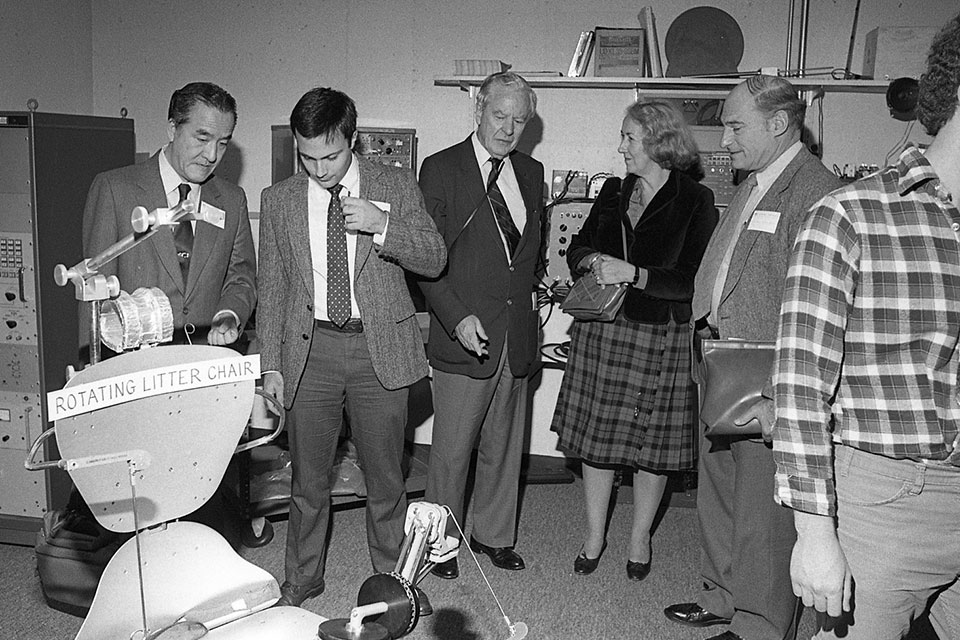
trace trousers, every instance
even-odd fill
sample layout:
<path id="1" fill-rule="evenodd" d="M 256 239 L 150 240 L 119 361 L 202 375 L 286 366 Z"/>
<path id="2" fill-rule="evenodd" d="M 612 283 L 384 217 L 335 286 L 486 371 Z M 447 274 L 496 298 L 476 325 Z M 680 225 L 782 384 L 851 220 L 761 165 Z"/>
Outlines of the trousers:
<path id="1" fill-rule="evenodd" d="M 823 640 L 838 638 L 846 640 L 893 640 L 902 638 L 907 632 L 913 619 L 925 610 L 931 597 L 930 622 L 942 640 L 960 639 L 960 519 L 956 516 L 960 501 L 960 468 L 884 457 L 842 445 L 835 447 L 835 477 L 837 500 L 838 537 L 854 581 L 852 612 L 839 619 L 825 618 L 816 638 Z"/>

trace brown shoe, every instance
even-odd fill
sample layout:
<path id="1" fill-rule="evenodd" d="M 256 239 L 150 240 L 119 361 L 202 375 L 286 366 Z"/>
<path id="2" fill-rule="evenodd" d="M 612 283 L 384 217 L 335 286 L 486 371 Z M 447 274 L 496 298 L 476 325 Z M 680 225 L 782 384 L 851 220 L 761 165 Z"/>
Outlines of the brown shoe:
<path id="1" fill-rule="evenodd" d="M 322 594 L 325 589 L 325 584 L 322 578 L 318 582 L 312 585 L 295 585 L 285 580 L 280 588 L 281 594 L 280 598 L 275 606 L 290 606 L 299 607 L 306 600 Z"/>

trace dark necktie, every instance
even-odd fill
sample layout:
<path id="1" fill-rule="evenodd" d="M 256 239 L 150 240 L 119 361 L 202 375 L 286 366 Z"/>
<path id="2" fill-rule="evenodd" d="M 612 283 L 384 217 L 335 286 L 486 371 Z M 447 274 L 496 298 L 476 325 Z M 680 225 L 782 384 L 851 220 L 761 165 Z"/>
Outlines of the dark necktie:
<path id="1" fill-rule="evenodd" d="M 487 195 L 497 223 L 508 244 L 510 258 L 514 255 L 520 239 L 520 233 L 513 220 L 504 198 L 497 184 L 497 180 L 502 168 L 502 159 L 491 157 L 489 161 L 492 166 L 487 184 Z"/>
<path id="2" fill-rule="evenodd" d="M 737 190 L 712 235 L 695 277 L 692 307 L 694 319 L 698 320 L 709 314 L 714 314 L 709 322 L 715 327 L 719 327 L 719 320 L 715 315 L 717 304 L 728 273 L 729 263 L 736 245 L 742 232 L 744 209 L 757 182 L 756 173 L 751 173 L 744 183 Z M 716 291 L 719 286 L 721 291 Z"/>
<path id="3" fill-rule="evenodd" d="M 341 327 L 349 320 L 351 313 L 351 296 L 346 234 L 342 206 L 339 195 L 343 185 L 337 185 L 329 190 L 331 197 L 328 208 L 327 229 L 327 311 L 330 321 Z"/>
<path id="4" fill-rule="evenodd" d="M 179 222 L 174 233 L 174 239 L 178 260 L 179 261 L 184 284 L 187 282 L 194 235 L 191 220 L 187 219 Z M 190 185 L 186 183 L 181 183 L 178 188 L 181 203 L 186 200 L 191 189 Z"/>

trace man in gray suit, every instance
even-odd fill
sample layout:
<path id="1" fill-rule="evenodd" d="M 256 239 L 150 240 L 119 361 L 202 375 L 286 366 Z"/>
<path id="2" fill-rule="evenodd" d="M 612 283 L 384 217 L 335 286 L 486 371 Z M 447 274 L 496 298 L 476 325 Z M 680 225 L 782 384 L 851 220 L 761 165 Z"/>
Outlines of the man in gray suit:
<path id="1" fill-rule="evenodd" d="M 789 82 L 777 77 L 755 76 L 733 88 L 722 107 L 723 147 L 730 152 L 734 168 L 749 171 L 712 236 L 694 283 L 693 318 L 697 320 L 697 338 L 716 337 L 763 341 L 775 340 L 788 259 L 798 230 L 808 208 L 840 183 L 800 142 L 806 105 Z M 729 629 L 710 640 L 781 640 L 795 637 L 799 603 L 792 590 L 789 567 L 795 534 L 791 512 L 773 501 L 775 467 L 770 446 L 759 437 L 741 436 L 706 439 L 701 451 L 698 484 L 698 512 L 702 544 L 701 573 L 703 588 L 697 602 L 671 605 L 664 612 L 670 620 L 696 628 L 729 623 Z"/>
<path id="2" fill-rule="evenodd" d="M 436 277 L 446 263 L 446 248 L 425 208 L 413 172 L 360 159 L 351 151 L 356 139 L 356 106 L 348 96 L 330 88 L 316 88 L 307 92 L 294 107 L 290 120 L 304 171 L 262 191 L 260 238 L 260 301 L 258 323 L 264 389 L 282 401 L 289 411 L 289 440 L 293 470 L 285 565 L 280 604 L 295 606 L 323 592 L 332 469 L 344 413 L 348 416 L 367 484 L 367 538 L 374 571 L 393 572 L 399 555 L 407 503 L 401 466 L 409 385 L 428 374 L 422 336 L 403 271 Z"/>
<path id="3" fill-rule="evenodd" d="M 219 86 L 197 81 L 174 92 L 169 103 L 167 131 L 169 143 L 145 162 L 99 174 L 90 188 L 83 218 L 83 247 L 85 256 L 94 256 L 132 232 L 130 217 L 134 207 L 156 208 L 174 206 L 184 197 L 197 206 L 199 219 L 181 223 L 171 233 L 162 230 L 102 268 L 103 275 L 117 275 L 124 290 L 131 292 L 140 287 L 159 287 L 168 297 L 174 314 L 175 339 L 182 342 L 184 326 L 197 333 L 193 340 L 221 346 L 236 342 L 256 303 L 256 259 L 248 216 L 246 196 L 241 188 L 213 175 L 231 139 L 236 122 L 237 107 L 234 98 Z M 88 331 L 87 313 L 81 313 L 82 325 Z M 180 241 L 181 230 L 190 240 Z"/>

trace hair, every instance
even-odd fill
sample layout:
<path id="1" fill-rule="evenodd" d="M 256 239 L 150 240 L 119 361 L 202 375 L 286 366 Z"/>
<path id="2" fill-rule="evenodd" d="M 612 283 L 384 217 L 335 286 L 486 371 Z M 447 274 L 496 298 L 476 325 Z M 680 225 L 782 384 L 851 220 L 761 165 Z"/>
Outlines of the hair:
<path id="1" fill-rule="evenodd" d="M 332 88 L 318 87 L 306 92 L 295 105 L 290 117 L 290 127 L 293 132 L 310 139 L 322 136 L 329 140 L 338 130 L 349 143 L 353 137 L 357 126 L 357 112 L 355 103 L 349 96 Z"/>
<path id="2" fill-rule="evenodd" d="M 226 91 L 217 85 L 205 82 L 194 82 L 186 85 L 172 94 L 168 109 L 168 119 L 178 126 L 187 121 L 191 110 L 196 104 L 201 103 L 225 113 L 231 113 L 237 120 L 237 107 L 235 99 Z"/>
<path id="3" fill-rule="evenodd" d="M 942 127 L 956 113 L 958 104 L 957 91 L 960 84 L 960 14 L 947 24 L 934 38 L 928 55 L 926 72 L 921 75 L 919 83 L 918 108 L 918 118 L 929 135 L 936 136 Z"/>
<path id="4" fill-rule="evenodd" d="M 632 104 L 626 111 L 626 116 L 640 125 L 643 131 L 642 145 L 647 155 L 660 166 L 666 169 L 683 171 L 698 179 L 703 177 L 698 148 L 694 140 L 693 135 L 681 112 L 671 104 L 659 101 L 638 102 Z"/>
<path id="5" fill-rule="evenodd" d="M 506 71 L 488 75 L 481 85 L 476 98 L 476 107 L 478 111 L 482 111 L 486 101 L 495 89 L 519 91 L 523 92 L 527 97 L 529 106 L 528 120 L 536 114 L 537 96 L 527 81 L 517 73 Z"/>
<path id="6" fill-rule="evenodd" d="M 745 82 L 746 88 L 753 97 L 756 108 L 766 118 L 770 118 L 778 111 L 784 111 L 788 119 L 788 127 L 799 133 L 803 127 L 806 109 L 806 103 L 798 95 L 796 88 L 787 80 L 778 76 L 756 75 L 748 78 Z"/>

